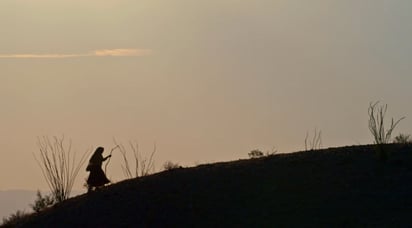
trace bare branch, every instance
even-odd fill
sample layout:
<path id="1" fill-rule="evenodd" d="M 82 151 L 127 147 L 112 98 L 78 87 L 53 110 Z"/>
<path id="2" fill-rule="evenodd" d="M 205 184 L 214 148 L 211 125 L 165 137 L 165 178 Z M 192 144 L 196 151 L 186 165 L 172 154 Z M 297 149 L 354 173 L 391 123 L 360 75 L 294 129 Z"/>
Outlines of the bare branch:
<path id="1" fill-rule="evenodd" d="M 385 130 L 384 120 L 387 110 L 387 104 L 378 107 L 376 106 L 380 103 L 378 102 L 374 102 L 376 103 L 370 103 L 369 106 L 368 110 L 369 120 L 368 126 L 370 131 L 374 138 L 374 142 L 377 144 L 385 144 L 389 143 L 391 139 L 391 135 L 396 126 L 398 125 L 401 120 L 405 119 L 405 117 L 402 117 L 396 121 L 395 122 L 393 118 L 392 117 L 390 126 L 388 130 Z"/>
<path id="2" fill-rule="evenodd" d="M 115 144 L 120 148 L 120 153 L 122 156 L 123 164 L 121 165 L 123 173 L 126 178 L 135 178 L 149 175 L 154 169 L 154 162 L 153 158 L 156 151 L 156 144 L 155 144 L 152 152 L 149 157 L 144 157 L 139 151 L 139 146 L 137 142 L 129 142 L 129 150 L 121 144 L 118 144 L 115 140 Z M 134 157 L 132 166 L 129 162 L 129 154 Z M 131 150 L 131 153 L 127 152 Z"/>
<path id="3" fill-rule="evenodd" d="M 71 153 L 71 139 L 68 144 L 64 144 L 64 136 L 60 138 L 54 136 L 51 141 L 49 137 L 43 136 L 42 138 L 38 137 L 37 142 L 40 151 L 39 158 L 35 155 L 34 156 L 36 161 L 41 169 L 43 175 L 49 187 L 56 202 L 61 202 L 69 197 L 76 178 L 82 165 L 84 164 L 87 158 L 88 152 L 86 152 L 81 156 L 79 161 L 76 164 L 76 153 Z"/>
<path id="4" fill-rule="evenodd" d="M 313 138 L 312 136 L 311 142 L 310 140 L 308 144 L 309 133 L 307 131 L 305 138 L 305 151 L 312 150 L 316 150 L 321 148 L 322 146 L 322 142 L 321 131 L 318 131 L 315 127 Z M 309 149 L 308 147 L 309 145 Z"/>

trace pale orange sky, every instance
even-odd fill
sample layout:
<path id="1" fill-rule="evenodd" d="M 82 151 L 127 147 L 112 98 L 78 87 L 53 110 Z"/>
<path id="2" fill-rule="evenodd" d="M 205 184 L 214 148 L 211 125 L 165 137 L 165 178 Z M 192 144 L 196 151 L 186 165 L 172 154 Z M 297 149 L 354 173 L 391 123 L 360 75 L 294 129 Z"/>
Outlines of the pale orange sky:
<path id="1" fill-rule="evenodd" d="M 164 162 L 169 160 L 187 166 L 203 163 L 246 158 L 249 151 L 256 148 L 266 150 L 276 147 L 280 152 L 292 152 L 304 149 L 304 139 L 307 131 L 322 130 L 323 147 L 373 143 L 367 127 L 367 109 L 369 102 L 379 100 L 389 105 L 389 117 L 407 116 L 394 133 L 411 133 L 411 74 L 412 2 L 405 0 L 311 0 L 257 0 L 253 1 L 229 0 L 196 1 L 182 0 L 157 1 L 153 0 L 134 1 L 130 0 L 85 1 L 75 0 L 1 0 L 0 5 L 0 28 L 1 32 L 0 53 L 0 143 L 2 147 L 0 166 L 0 189 L 48 189 L 33 156 L 37 152 L 36 136 L 65 136 L 72 139 L 74 148 L 80 153 L 91 147 L 103 146 L 110 150 L 113 136 L 124 142 L 131 140 L 139 141 L 142 151 L 150 152 L 155 141 L 157 145 L 156 163 L 158 171 Z M 120 158 L 114 155 L 108 175 L 115 181 L 123 180 Z M 75 188 L 80 190 L 87 173 L 81 170 Z"/>

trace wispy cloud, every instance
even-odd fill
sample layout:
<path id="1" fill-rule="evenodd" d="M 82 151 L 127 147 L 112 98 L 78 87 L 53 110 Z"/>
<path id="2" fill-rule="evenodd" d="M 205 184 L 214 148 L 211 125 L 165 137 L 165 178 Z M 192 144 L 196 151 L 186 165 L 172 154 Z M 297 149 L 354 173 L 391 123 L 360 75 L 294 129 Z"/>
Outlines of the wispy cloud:
<path id="1" fill-rule="evenodd" d="M 153 52 L 149 49 L 105 49 L 103 50 L 98 50 L 94 51 L 93 56 L 100 56 L 98 57 L 105 56 L 138 56 L 149 55 Z"/>
<path id="2" fill-rule="evenodd" d="M 151 55 L 153 50 L 147 49 L 103 49 L 101 50 L 95 50 L 91 52 L 86 53 L 70 54 L 35 54 L 31 53 L 27 54 L 0 54 L 0 58 L 24 59 L 56 59 L 67 58 L 90 57 L 125 57 L 142 56 Z"/>

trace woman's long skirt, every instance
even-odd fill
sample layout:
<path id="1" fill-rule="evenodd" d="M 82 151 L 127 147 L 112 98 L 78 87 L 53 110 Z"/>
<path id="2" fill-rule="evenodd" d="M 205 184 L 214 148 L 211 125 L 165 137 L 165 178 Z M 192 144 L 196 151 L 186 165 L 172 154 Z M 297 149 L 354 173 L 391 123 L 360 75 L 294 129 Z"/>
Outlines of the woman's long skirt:
<path id="1" fill-rule="evenodd" d="M 87 180 L 87 183 L 89 187 L 99 187 L 104 185 L 110 182 L 110 180 L 108 179 L 100 166 L 93 166 L 89 167 L 90 174 Z"/>

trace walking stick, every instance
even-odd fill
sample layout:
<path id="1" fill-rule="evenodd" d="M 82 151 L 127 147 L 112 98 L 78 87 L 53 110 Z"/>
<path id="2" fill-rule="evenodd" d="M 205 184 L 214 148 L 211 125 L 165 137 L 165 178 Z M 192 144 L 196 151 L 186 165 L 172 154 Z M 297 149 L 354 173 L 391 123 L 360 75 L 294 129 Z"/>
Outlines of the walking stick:
<path id="1" fill-rule="evenodd" d="M 113 151 L 119 147 L 119 145 L 116 145 L 115 147 L 111 149 L 110 156 L 108 159 L 107 163 L 106 161 L 105 169 L 105 173 L 107 173 L 107 167 L 110 162 Z"/>

